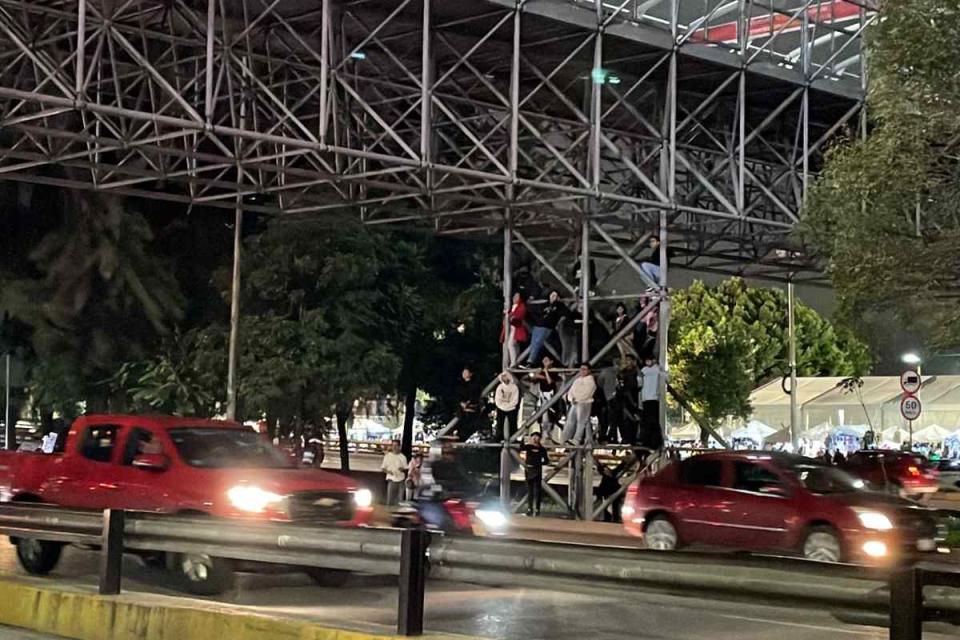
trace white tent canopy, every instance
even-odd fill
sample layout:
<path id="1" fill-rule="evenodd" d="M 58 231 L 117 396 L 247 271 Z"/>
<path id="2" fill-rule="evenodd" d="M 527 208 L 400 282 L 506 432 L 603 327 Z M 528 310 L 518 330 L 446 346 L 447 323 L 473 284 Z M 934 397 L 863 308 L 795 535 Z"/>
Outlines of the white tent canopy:
<path id="1" fill-rule="evenodd" d="M 880 442 L 896 443 L 910 425 L 900 414 L 900 401 L 903 396 L 899 376 L 868 376 L 861 378 L 863 385 L 853 390 L 843 389 L 841 377 L 797 378 L 798 436 L 816 440 L 840 433 L 860 437 L 869 429 L 880 435 Z M 922 405 L 921 417 L 913 423 L 914 441 L 923 442 L 916 434 L 921 434 L 930 442 L 938 442 L 960 431 L 960 375 L 925 377 L 918 395 Z M 749 430 L 750 424 L 759 422 L 770 430 L 762 435 L 767 437 L 790 426 L 790 398 L 778 378 L 754 390 L 750 398 L 752 413 L 748 422 L 735 430 L 731 437 L 755 437 L 758 432 Z"/>

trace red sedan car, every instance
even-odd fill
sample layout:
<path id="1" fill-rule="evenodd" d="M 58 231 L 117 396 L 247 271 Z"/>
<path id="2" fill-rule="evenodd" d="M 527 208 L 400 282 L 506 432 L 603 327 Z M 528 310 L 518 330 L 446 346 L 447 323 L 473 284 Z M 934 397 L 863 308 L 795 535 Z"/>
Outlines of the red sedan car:
<path id="1" fill-rule="evenodd" d="M 850 455 L 849 459 L 840 467 L 853 475 L 862 479 L 878 490 L 888 489 L 905 497 L 914 497 L 937 492 L 939 488 L 938 472 L 928 460 L 922 456 L 909 452 L 886 450 L 862 450 Z"/>
<path id="2" fill-rule="evenodd" d="M 931 511 L 897 497 L 867 490 L 863 481 L 818 461 L 790 454 L 766 452 L 722 452 L 705 454 L 674 463 L 630 488 L 622 514 L 627 532 L 644 538 L 651 549 L 672 550 L 690 544 L 762 552 L 795 553 L 812 560 L 831 562 L 865 562 L 884 565 L 919 551 L 935 551 L 936 524 Z"/>

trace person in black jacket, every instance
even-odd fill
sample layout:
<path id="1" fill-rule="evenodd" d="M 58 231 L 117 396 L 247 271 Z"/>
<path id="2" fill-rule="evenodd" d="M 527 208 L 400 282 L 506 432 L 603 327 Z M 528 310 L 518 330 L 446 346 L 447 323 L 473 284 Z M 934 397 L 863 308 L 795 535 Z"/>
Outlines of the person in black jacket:
<path id="1" fill-rule="evenodd" d="M 481 397 L 482 389 L 479 382 L 475 379 L 473 369 L 469 366 L 464 366 L 461 377 L 456 387 L 458 426 L 457 432 L 461 443 L 465 441 L 479 429 L 481 417 Z"/>
<path id="2" fill-rule="evenodd" d="M 651 285 L 659 285 L 661 276 L 660 253 L 660 240 L 656 235 L 652 235 L 649 239 L 648 244 L 651 253 L 640 263 L 641 270 L 649 277 L 652 282 L 646 284 Z"/>
<path id="3" fill-rule="evenodd" d="M 529 441 L 521 447 L 521 457 L 523 461 L 528 494 L 526 516 L 540 516 L 542 501 L 542 483 L 543 465 L 549 465 L 548 451 L 541 445 L 541 436 L 540 432 L 533 432 L 530 437 Z"/>
<path id="4" fill-rule="evenodd" d="M 535 321 L 532 331 L 528 362 L 531 366 L 536 367 L 540 365 L 545 345 L 552 335 L 561 319 L 570 314 L 570 310 L 560 299 L 559 291 L 551 290 L 546 304 L 542 309 Z"/>

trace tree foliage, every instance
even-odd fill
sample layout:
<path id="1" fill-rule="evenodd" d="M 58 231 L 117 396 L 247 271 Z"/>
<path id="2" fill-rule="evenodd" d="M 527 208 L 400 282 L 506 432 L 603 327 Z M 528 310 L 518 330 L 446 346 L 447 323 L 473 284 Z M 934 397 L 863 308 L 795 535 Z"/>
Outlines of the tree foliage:
<path id="1" fill-rule="evenodd" d="M 34 404 L 71 415 L 78 411 L 77 402 L 86 401 L 94 408 L 109 401 L 109 387 L 105 383 L 125 361 L 151 354 L 163 335 L 181 317 L 183 298 L 165 260 L 150 249 L 154 234 L 144 217 L 125 208 L 122 200 L 97 195 L 54 192 L 60 197 L 44 199 L 50 209 L 44 213 L 56 221 L 39 239 L 23 232 L 18 239 L 28 243 L 19 252 L 29 260 L 6 260 L 0 274 L 3 286 L 0 295 L 0 309 L 27 330 L 23 333 L 32 356 L 31 393 Z M 3 211 L 4 218 L 14 221 L 34 208 L 29 203 L 25 210 L 12 208 Z"/>
<path id="2" fill-rule="evenodd" d="M 749 394 L 757 386 L 771 379 L 788 373 L 788 304 L 786 294 L 780 290 L 747 286 L 742 280 L 734 278 L 712 288 L 697 280 L 687 289 L 675 293 L 671 300 L 670 347 L 669 356 L 673 386 L 701 413 L 711 421 L 717 421 L 728 415 L 746 418 L 750 414 Z M 797 369 L 800 376 L 846 376 L 865 373 L 869 367 L 870 357 L 866 346 L 846 329 L 835 327 L 815 311 L 798 303 L 795 312 L 797 344 Z"/>
<path id="3" fill-rule="evenodd" d="M 843 141 L 828 152 L 821 175 L 810 192 L 803 231 L 825 258 L 846 319 L 860 324 L 877 314 L 895 313 L 898 327 L 915 330 L 937 344 L 955 344 L 960 336 L 960 316 L 956 302 L 960 287 L 960 221 L 956 205 L 960 191 L 960 167 L 957 162 L 960 126 L 960 8 L 954 0 L 886 0 L 881 19 L 867 33 L 870 87 L 866 112 L 870 118 L 867 138 Z"/>

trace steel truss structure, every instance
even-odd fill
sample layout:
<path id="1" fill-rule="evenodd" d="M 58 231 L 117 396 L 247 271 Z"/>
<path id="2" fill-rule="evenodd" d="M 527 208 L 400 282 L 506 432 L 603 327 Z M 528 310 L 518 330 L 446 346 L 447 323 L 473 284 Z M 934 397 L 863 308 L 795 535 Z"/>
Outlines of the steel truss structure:
<path id="1" fill-rule="evenodd" d="M 672 266 L 793 282 L 821 280 L 816 263 L 789 234 L 799 219 L 807 188 L 831 138 L 862 125 L 865 76 L 861 62 L 862 33 L 877 16 L 873 0 L 175 0 L 0 0 L 0 178 L 206 206 L 262 211 L 293 220 L 353 211 L 368 225 L 423 225 L 442 235 L 503 237 L 505 305 L 518 252 L 527 255 L 546 279 L 580 303 L 589 318 L 603 300 L 632 298 L 650 287 L 661 301 L 661 336 L 666 336 L 666 268 L 657 283 L 644 276 L 636 257 L 651 233 L 659 235 L 664 266 L 669 243 Z M 599 263 L 598 283 L 569 281 L 569 266 Z M 596 362 L 614 346 L 616 335 L 601 352 L 589 353 L 589 323 L 583 323 L 582 354 Z M 617 271 L 629 273 L 628 286 L 606 284 Z"/>

